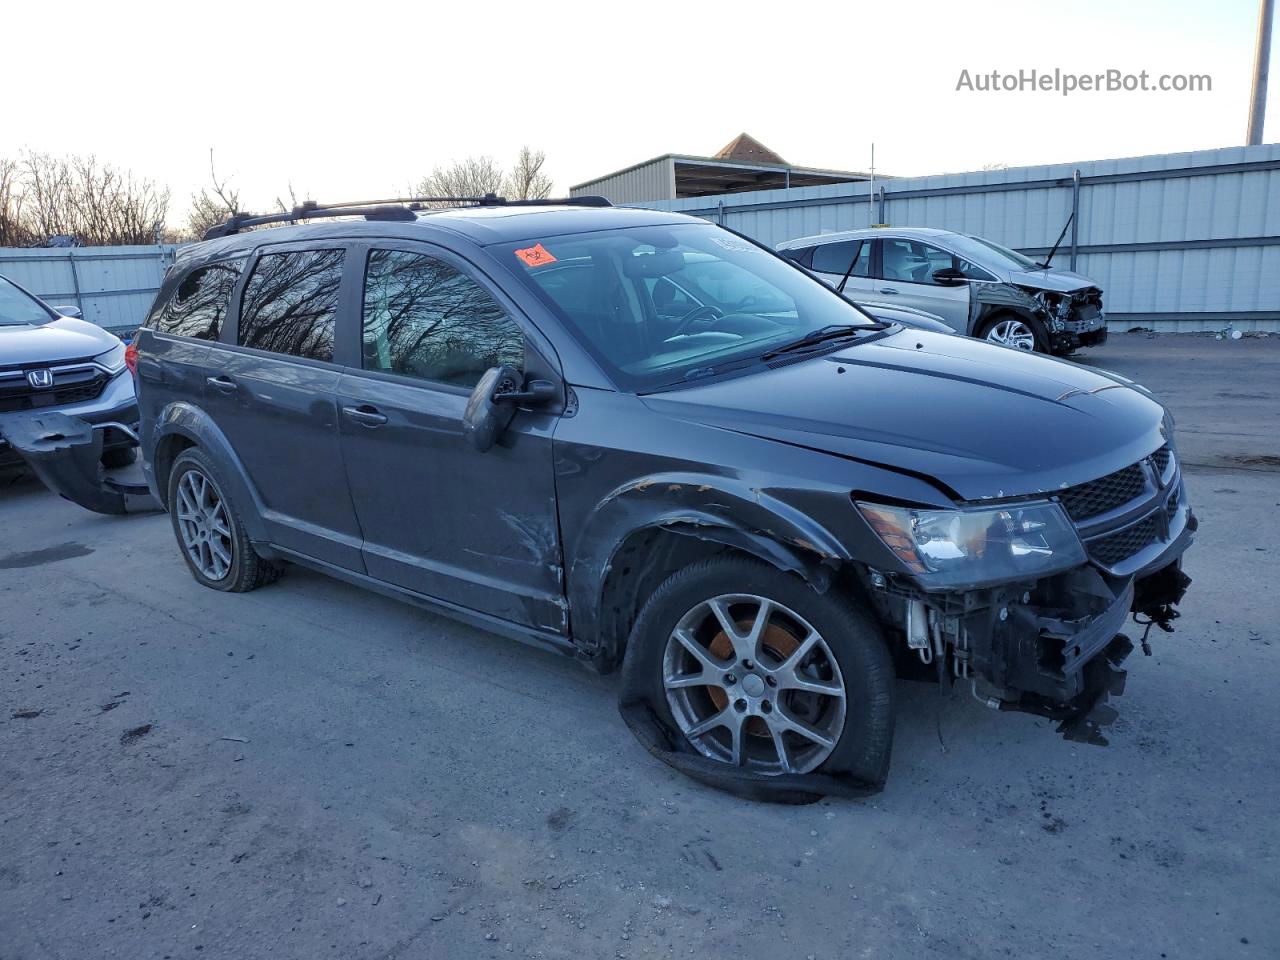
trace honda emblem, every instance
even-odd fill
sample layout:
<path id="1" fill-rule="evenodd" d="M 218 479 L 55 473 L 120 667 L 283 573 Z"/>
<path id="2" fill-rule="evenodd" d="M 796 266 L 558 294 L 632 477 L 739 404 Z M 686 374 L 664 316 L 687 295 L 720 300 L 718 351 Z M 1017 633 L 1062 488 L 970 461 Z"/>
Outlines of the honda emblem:
<path id="1" fill-rule="evenodd" d="M 33 389 L 46 389 L 53 386 L 54 380 L 52 372 L 46 368 L 28 371 L 26 375 L 28 382 Z"/>

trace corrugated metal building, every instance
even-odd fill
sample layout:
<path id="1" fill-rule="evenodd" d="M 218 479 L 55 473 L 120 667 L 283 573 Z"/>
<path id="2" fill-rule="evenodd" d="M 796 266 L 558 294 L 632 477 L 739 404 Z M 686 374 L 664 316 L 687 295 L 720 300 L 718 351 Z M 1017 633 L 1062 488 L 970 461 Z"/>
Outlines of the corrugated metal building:
<path id="1" fill-rule="evenodd" d="M 667 154 L 571 187 L 570 196 L 599 195 L 616 204 L 636 204 L 662 200 L 761 190 L 775 187 L 786 188 L 860 182 L 869 179 L 867 174 L 790 165 L 780 156 L 744 132 L 711 157 L 676 154 Z"/>
<path id="2" fill-rule="evenodd" d="M 1217 330 L 1230 323 L 1238 330 L 1280 330 L 1280 145 L 1268 145 L 878 181 L 873 198 L 866 182 L 636 204 L 706 216 L 773 246 L 784 240 L 882 223 L 935 227 L 984 236 L 1034 256 L 1045 254 L 1075 208 L 1079 213 L 1054 263 L 1073 266 L 1102 285 L 1113 330 L 1140 326 L 1163 330 Z"/>

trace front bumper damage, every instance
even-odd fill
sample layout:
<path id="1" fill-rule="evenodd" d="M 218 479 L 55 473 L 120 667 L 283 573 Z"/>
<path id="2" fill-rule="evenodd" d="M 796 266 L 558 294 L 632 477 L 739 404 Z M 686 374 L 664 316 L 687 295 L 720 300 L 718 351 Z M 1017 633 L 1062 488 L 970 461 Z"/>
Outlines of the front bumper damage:
<path id="1" fill-rule="evenodd" d="M 902 624 L 907 647 L 946 684 L 967 683 L 978 701 L 993 709 L 1031 713 L 1058 721 L 1058 731 L 1068 740 L 1106 745 L 1101 730 L 1117 716 L 1107 700 L 1124 692 L 1126 673 L 1122 665 L 1134 647 L 1122 630 L 1130 614 L 1168 630 L 1190 580 L 1181 570 L 1180 556 L 1195 528 L 1193 518 L 1185 537 L 1164 553 L 1162 567 L 1118 578 L 1090 564 L 1042 580 L 961 593 L 929 594 L 898 588 L 873 572 L 877 605 L 885 622 Z"/>
<path id="2" fill-rule="evenodd" d="M 50 490 L 71 501 L 94 512 L 118 516 L 129 512 L 129 497 L 150 497 L 146 484 L 108 475 L 101 463 L 104 445 L 124 442 L 137 444 L 137 436 L 131 424 L 95 417 L 97 422 L 60 412 L 49 412 L 0 415 L 0 437 Z"/>

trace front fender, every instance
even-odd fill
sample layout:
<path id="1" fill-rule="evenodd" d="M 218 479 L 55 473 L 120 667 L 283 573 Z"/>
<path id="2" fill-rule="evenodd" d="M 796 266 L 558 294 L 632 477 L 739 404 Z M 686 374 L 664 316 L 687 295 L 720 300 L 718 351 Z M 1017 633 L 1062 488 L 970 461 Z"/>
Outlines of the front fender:
<path id="1" fill-rule="evenodd" d="M 269 538 L 264 517 L 266 510 L 261 497 L 226 436 L 204 409 L 188 401 L 176 401 L 165 406 L 150 429 L 144 428 L 142 440 L 147 454 L 144 469 L 153 494 L 167 507 L 168 478 L 172 462 L 184 446 L 195 445 L 212 460 L 221 480 L 229 487 L 228 493 L 251 541 L 266 543 Z"/>
<path id="2" fill-rule="evenodd" d="M 969 335 L 976 337 L 988 319 L 998 313 L 1014 314 L 1024 319 L 1034 319 L 1047 324 L 1047 314 L 1036 300 L 1023 290 L 1009 284 L 980 282 L 970 284 L 970 306 Z"/>
<path id="3" fill-rule="evenodd" d="M 763 489 L 754 488 L 733 476 L 673 472 L 645 475 L 610 491 L 592 510 L 568 565 L 568 589 L 576 636 L 595 638 L 604 617 L 604 586 L 619 551 L 632 535 L 655 528 L 736 547 L 781 569 L 801 575 L 818 590 L 828 589 L 832 570 L 851 556 L 838 538 L 810 516 Z"/>

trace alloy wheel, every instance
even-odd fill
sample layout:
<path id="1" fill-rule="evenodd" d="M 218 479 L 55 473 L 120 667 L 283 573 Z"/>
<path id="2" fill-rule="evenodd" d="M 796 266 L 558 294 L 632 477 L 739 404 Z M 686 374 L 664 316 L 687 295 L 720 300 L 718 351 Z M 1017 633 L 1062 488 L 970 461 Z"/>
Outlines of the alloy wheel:
<path id="1" fill-rule="evenodd" d="M 180 478 L 177 489 L 178 501 L 175 508 L 183 546 L 196 569 L 209 580 L 217 581 L 227 577 L 232 565 L 233 547 L 230 520 L 225 503 L 213 483 L 199 470 L 189 469 Z"/>
<path id="2" fill-rule="evenodd" d="M 663 660 L 663 681 L 668 704 L 680 731 L 703 756 L 766 774 L 807 773 L 819 767 L 832 754 L 844 728 L 847 691 L 837 661 L 822 635 L 792 609 L 767 598 L 749 594 L 720 595 L 696 605 L 679 620 L 668 639 Z"/>
<path id="3" fill-rule="evenodd" d="M 1031 328 L 1021 320 L 1011 319 L 998 321 L 988 332 L 985 339 L 990 342 L 1025 351 L 1035 351 L 1035 335 Z"/>

